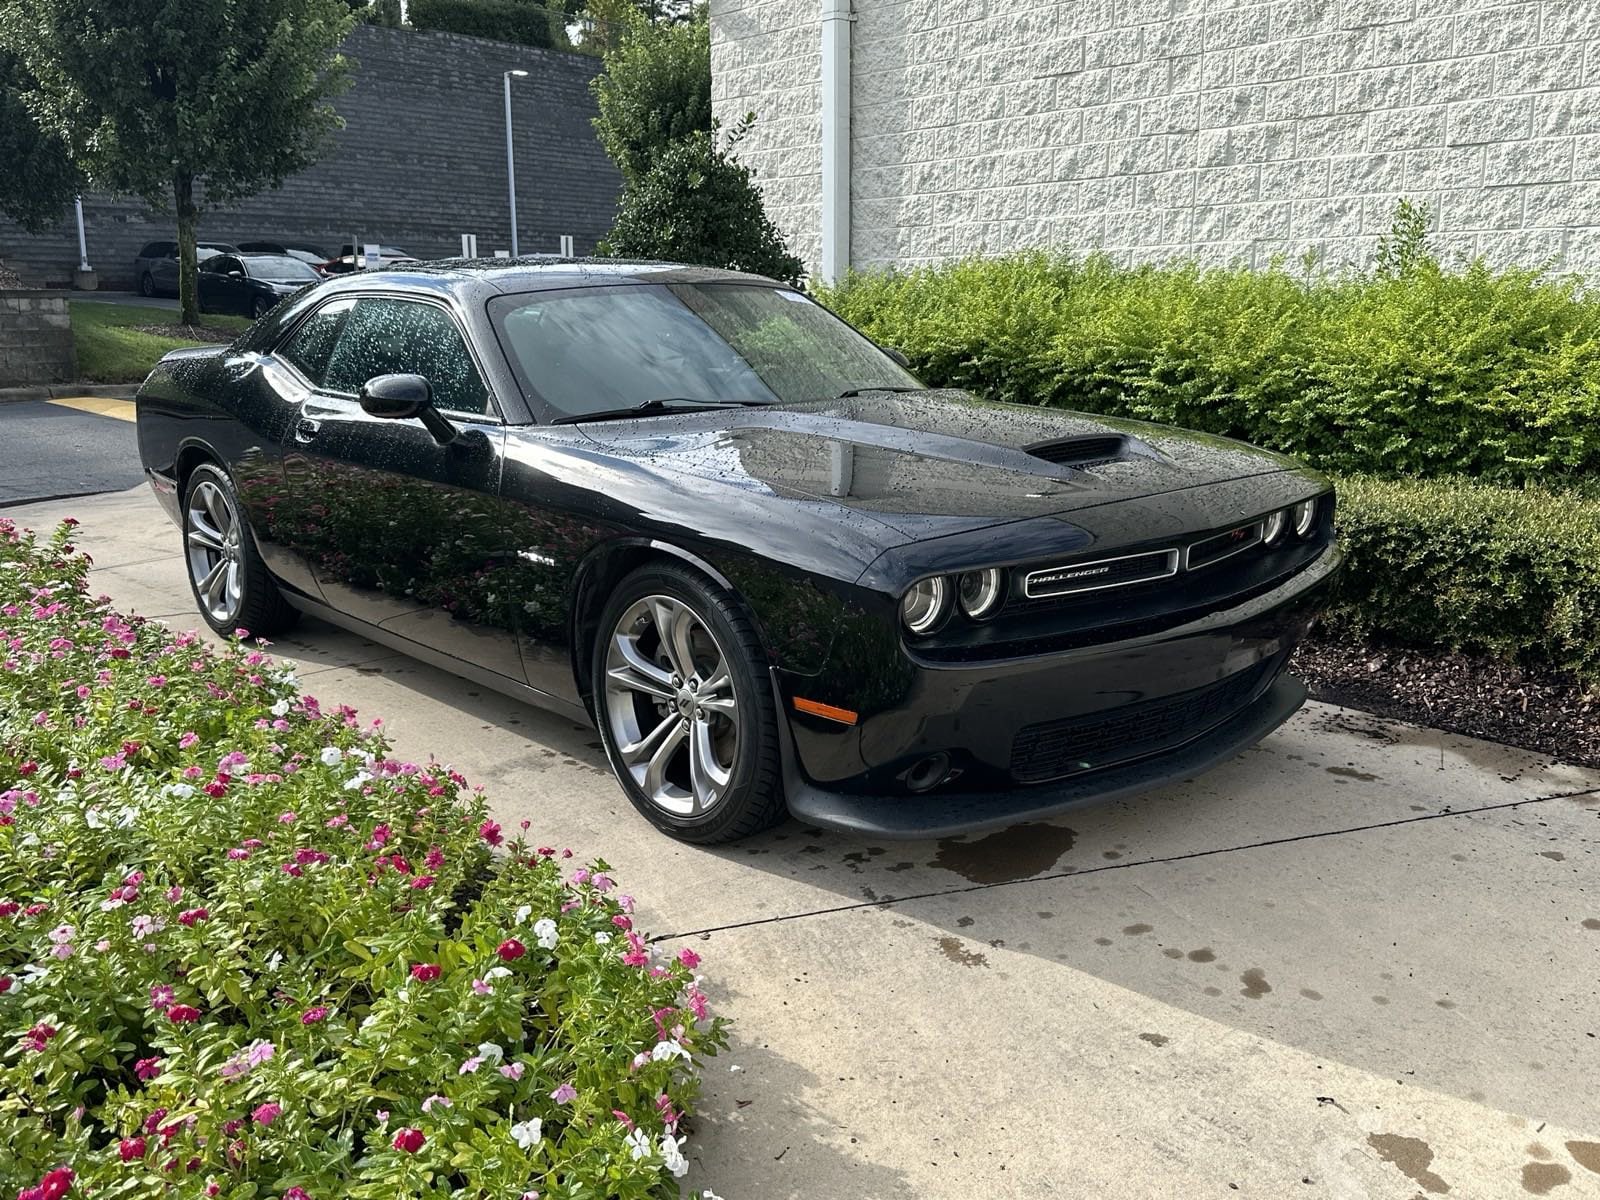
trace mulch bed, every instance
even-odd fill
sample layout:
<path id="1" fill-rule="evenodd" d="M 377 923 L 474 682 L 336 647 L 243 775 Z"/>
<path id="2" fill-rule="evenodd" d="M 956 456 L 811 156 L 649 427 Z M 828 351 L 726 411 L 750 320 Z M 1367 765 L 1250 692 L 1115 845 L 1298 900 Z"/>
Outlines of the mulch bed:
<path id="1" fill-rule="evenodd" d="M 1600 696 L 1559 673 L 1527 669 L 1478 656 L 1311 638 L 1296 651 L 1290 669 L 1306 683 L 1314 699 L 1412 723 L 1519 747 L 1577 765 L 1600 766 Z"/>
<path id="2" fill-rule="evenodd" d="M 231 343 L 238 335 L 238 331 L 200 325 L 176 324 L 133 325 L 129 327 L 141 332 L 162 337 L 213 343 Z"/>

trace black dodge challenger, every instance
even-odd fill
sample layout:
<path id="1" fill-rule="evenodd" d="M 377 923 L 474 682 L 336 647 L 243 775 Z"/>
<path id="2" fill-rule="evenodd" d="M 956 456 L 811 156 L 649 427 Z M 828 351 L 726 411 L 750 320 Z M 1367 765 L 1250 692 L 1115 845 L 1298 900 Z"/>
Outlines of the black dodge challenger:
<path id="1" fill-rule="evenodd" d="M 1328 481 L 1288 459 L 1226 439 L 1135 422 L 987 402 L 961 392 L 927 389 L 885 351 L 800 292 L 758 276 L 662 264 L 503 260 L 448 262 L 352 275 L 302 290 L 226 347 L 174 351 L 138 392 L 138 438 L 149 482 L 177 524 L 199 610 L 213 629 L 270 634 L 307 612 L 499 690 L 596 724 L 619 783 L 642 814 L 669 835 L 702 843 L 736 839 L 793 814 L 810 822 L 884 837 L 940 836 L 1016 822 L 1194 775 L 1259 740 L 1297 710 L 1306 693 L 1283 666 L 1314 617 L 1339 564 Z"/>

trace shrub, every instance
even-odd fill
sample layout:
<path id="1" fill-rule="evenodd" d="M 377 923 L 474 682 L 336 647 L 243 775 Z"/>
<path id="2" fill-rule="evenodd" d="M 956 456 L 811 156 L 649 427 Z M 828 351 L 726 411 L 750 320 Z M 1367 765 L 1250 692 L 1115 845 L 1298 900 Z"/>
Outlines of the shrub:
<path id="1" fill-rule="evenodd" d="M 1445 269 L 1420 247 L 1414 214 L 1402 214 L 1379 272 L 1311 279 L 1285 270 L 1206 269 L 1193 265 L 1127 267 L 1107 259 L 1038 252 L 899 273 L 856 275 L 821 293 L 823 300 L 876 339 L 903 349 L 925 380 L 1009 399 L 1170 422 L 1242 438 L 1288 452 L 1326 469 L 1389 476 L 1470 476 L 1501 483 L 1576 481 L 1600 471 L 1600 301 L 1579 292 L 1575 281 L 1546 279 L 1534 270 Z"/>
<path id="2" fill-rule="evenodd" d="M 625 188 L 613 228 L 600 245 L 601 254 L 671 261 L 745 271 L 795 282 L 804 269 L 765 213 L 750 169 L 732 158 L 731 149 L 718 146 L 709 134 L 699 133 L 675 143 L 659 155 L 645 175 Z M 747 122 L 734 131 L 733 142 L 748 128 Z"/>
<path id="3" fill-rule="evenodd" d="M 519 0 L 410 0 L 408 15 L 413 28 L 435 30 L 536 47 L 551 47 L 554 42 L 551 26 L 551 14 L 543 5 Z"/>
<path id="4" fill-rule="evenodd" d="M 1600 502 L 1534 490 L 1519 491 L 1457 480 L 1400 482 L 1353 477 L 1339 481 L 1338 530 L 1348 558 L 1328 620 L 1336 631 L 1361 636 L 1376 634 L 1411 644 L 1484 652 L 1509 660 L 1570 671 L 1587 680 L 1600 680 Z"/>
<path id="5" fill-rule="evenodd" d="M 650 22 L 631 6 L 618 14 L 623 28 L 605 54 L 605 70 L 590 82 L 600 114 L 592 121 L 598 139 L 629 185 L 642 178 L 667 148 L 692 134 L 712 132 L 709 18 L 703 9 L 688 23 L 659 25 Z"/>
<path id="6" fill-rule="evenodd" d="M 602 861 L 572 870 L 567 852 L 504 839 L 481 795 L 444 764 L 395 761 L 378 728 L 299 693 L 291 672 L 240 638 L 220 651 L 117 612 L 85 591 L 87 561 L 72 550 L 66 525 L 43 541 L 0 520 L 0 1146 L 0 1192 L 27 1195 L 306 1197 L 678 1197 L 681 1119 L 697 1093 L 696 1058 L 724 1044 L 721 1019 L 708 1017 L 688 950 L 671 960 L 651 953 Z"/>

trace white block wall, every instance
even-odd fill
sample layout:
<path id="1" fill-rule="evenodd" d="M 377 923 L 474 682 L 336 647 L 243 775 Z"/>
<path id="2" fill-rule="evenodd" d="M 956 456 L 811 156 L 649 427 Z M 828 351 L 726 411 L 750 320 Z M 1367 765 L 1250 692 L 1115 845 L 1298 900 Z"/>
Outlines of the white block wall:
<path id="1" fill-rule="evenodd" d="M 1262 265 L 1274 255 L 1316 251 L 1328 262 L 1366 262 L 1401 195 L 1430 205 L 1441 251 L 1600 274 L 1600 0 L 855 0 L 852 61 L 852 263 L 858 267 L 922 264 L 960 255 L 1048 245 L 1156 260 L 1179 256 Z M 758 119 L 740 154 L 756 171 L 771 214 L 809 265 L 819 259 L 820 0 L 712 0 L 713 103 L 725 125 L 752 110 Z"/>

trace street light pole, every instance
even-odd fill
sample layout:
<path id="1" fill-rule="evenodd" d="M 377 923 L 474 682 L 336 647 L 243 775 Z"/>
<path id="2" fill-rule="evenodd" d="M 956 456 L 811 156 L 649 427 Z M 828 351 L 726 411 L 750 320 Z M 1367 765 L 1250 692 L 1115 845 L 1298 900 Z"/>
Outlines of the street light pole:
<path id="1" fill-rule="evenodd" d="M 519 252 L 513 136 L 513 127 L 511 103 L 511 77 L 527 77 L 528 71 L 519 69 L 505 71 L 503 79 L 508 186 L 511 232 L 511 252 L 513 257 L 517 257 Z"/>

